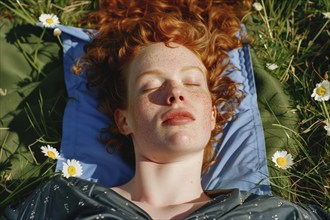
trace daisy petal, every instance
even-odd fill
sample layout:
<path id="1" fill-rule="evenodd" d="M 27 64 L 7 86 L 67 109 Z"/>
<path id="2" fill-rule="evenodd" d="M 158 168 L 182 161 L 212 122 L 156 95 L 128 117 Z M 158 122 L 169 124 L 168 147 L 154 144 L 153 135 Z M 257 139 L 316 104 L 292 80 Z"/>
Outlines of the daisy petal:
<path id="1" fill-rule="evenodd" d="M 53 14 L 41 14 L 39 18 L 39 20 L 45 28 L 46 27 L 52 28 L 54 27 L 59 24 L 60 24 L 59 20 L 57 16 Z"/>
<path id="2" fill-rule="evenodd" d="M 62 159 L 61 158 L 58 151 L 53 147 L 49 145 L 45 146 L 42 146 L 41 149 L 43 154 L 44 152 L 44 155 L 54 160 L 58 159 Z"/>
<path id="3" fill-rule="evenodd" d="M 315 88 L 314 88 L 313 92 L 311 96 L 312 97 L 317 101 L 328 101 L 330 98 L 330 84 L 328 80 L 324 80 L 320 83 L 317 83 Z"/>
<path id="4" fill-rule="evenodd" d="M 65 178 L 74 177 L 80 177 L 82 175 L 83 171 L 82 167 L 79 161 L 72 159 L 73 160 L 68 159 L 65 163 L 64 161 L 63 164 L 62 174 Z"/>
<path id="5" fill-rule="evenodd" d="M 324 16 L 324 18 L 330 19 L 330 12 L 324 12 L 322 13 Z"/>
<path id="6" fill-rule="evenodd" d="M 289 168 L 294 164 L 293 161 L 292 155 L 286 151 L 276 151 L 272 157 L 272 161 L 274 162 L 275 166 L 276 166 L 282 169 L 286 169 L 285 170 Z"/>

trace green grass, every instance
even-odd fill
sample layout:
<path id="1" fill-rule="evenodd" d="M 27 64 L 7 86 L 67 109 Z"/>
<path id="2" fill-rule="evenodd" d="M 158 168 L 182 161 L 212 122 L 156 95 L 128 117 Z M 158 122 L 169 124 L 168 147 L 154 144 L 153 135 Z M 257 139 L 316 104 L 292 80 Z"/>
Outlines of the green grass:
<path id="1" fill-rule="evenodd" d="M 89 11 L 96 7 L 98 1 L 94 0 L 41 0 L 34 1 L 32 0 L 22 0 L 18 1 L 10 0 L 5 0 L 0 2 L 3 7 L 0 12 L 2 12 L 2 16 L 13 17 L 16 19 L 20 19 L 33 25 L 37 22 L 39 17 L 41 13 L 52 13 L 57 15 L 62 23 L 66 25 L 73 26 L 80 26 L 80 22 L 82 18 L 84 18 Z"/>
<path id="2" fill-rule="evenodd" d="M 330 2 L 326 0 L 320 1 L 297 1 L 259 0 L 264 9 L 260 12 L 253 10 L 249 17 L 254 22 L 251 27 L 255 40 L 252 46 L 258 57 L 269 63 L 276 63 L 279 67 L 269 73 L 279 79 L 287 92 L 293 98 L 292 109 L 298 116 L 299 120 L 296 131 L 291 132 L 292 146 L 287 146 L 288 153 L 295 149 L 299 149 L 295 154 L 295 166 L 287 172 L 283 171 L 277 171 L 291 180 L 287 185 L 276 185 L 276 176 L 271 176 L 272 187 L 274 192 L 292 201 L 317 204 L 328 210 L 330 202 L 330 136 L 326 135 L 323 121 L 330 117 L 327 112 L 330 108 L 330 102 L 319 102 L 314 100 L 311 95 L 316 84 L 327 78 L 329 67 L 329 49 L 330 41 L 329 24 L 330 18 L 325 18 L 322 12 L 330 12 Z"/>
<path id="3" fill-rule="evenodd" d="M 268 158 L 269 169 L 272 170 L 270 178 L 274 194 L 279 195 L 291 201 L 299 203 L 310 203 L 318 205 L 330 211 L 330 136 L 326 135 L 323 121 L 329 118 L 330 101 L 322 102 L 315 101 L 311 96 L 316 84 L 327 78 L 329 72 L 330 18 L 325 18 L 322 12 L 330 12 L 330 0 L 314 0 L 310 1 L 304 0 L 289 1 L 273 0 L 258 0 L 264 8 L 259 12 L 253 9 L 247 17 L 247 26 L 255 39 L 252 46 L 258 58 L 268 63 L 278 64 L 278 69 L 267 71 L 279 80 L 285 89 L 286 93 L 292 97 L 292 111 L 298 116 L 299 122 L 293 129 L 277 124 L 273 125 L 281 128 L 289 135 L 290 143 L 282 150 L 286 150 L 294 155 L 294 165 L 291 169 L 283 170 L 274 167 L 273 162 Z M 96 1 L 68 0 L 47 1 L 21 0 L 19 4 L 14 0 L 0 1 L 0 12 L 2 17 L 13 18 L 19 23 L 25 23 L 36 24 L 40 13 L 55 13 L 60 19 L 61 23 L 65 25 L 80 26 L 82 18 L 97 5 Z M 18 193 L 27 194 L 31 188 L 21 188 L 25 183 L 23 178 L 15 182 L 11 181 L 9 176 L 10 172 L 10 158 L 1 153 L 0 158 L 1 163 L 0 169 L 1 179 L 0 183 L 4 188 L 0 193 L 0 201 L 6 201 L 5 205 L 18 198 Z M 46 143 L 60 142 L 60 131 L 55 129 L 45 120 L 38 120 L 30 111 L 29 103 L 26 103 L 26 114 L 29 118 L 31 129 L 35 130 L 38 137 L 35 141 L 40 140 Z M 46 178 L 53 166 L 46 161 L 36 167 L 41 170 L 43 166 L 47 166 L 46 171 L 38 172 L 37 176 Z M 30 55 L 29 61 L 38 70 L 38 65 Z M 40 107 L 44 104 L 40 95 L 39 99 Z M 59 118 L 60 113 L 52 112 Z M 288 181 L 277 181 L 284 178 Z M 6 144 L 4 139 L 1 146 Z M 5 194 L 7 199 L 3 200 Z M 55 133 L 55 137 L 51 136 Z"/>

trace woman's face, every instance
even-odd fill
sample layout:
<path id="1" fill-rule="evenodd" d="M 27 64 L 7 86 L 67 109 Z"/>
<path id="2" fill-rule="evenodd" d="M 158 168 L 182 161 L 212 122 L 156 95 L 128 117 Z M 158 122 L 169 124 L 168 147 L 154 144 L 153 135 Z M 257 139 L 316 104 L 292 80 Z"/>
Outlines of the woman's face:
<path id="1" fill-rule="evenodd" d="M 128 93 L 128 102 L 127 109 L 117 110 L 115 114 L 115 120 L 121 132 L 126 135 L 131 135 L 134 145 L 136 156 L 148 160 L 154 161 L 160 163 L 164 163 L 175 160 L 186 156 L 190 153 L 203 152 L 204 148 L 210 139 L 211 132 L 214 128 L 215 124 L 215 109 L 212 105 L 211 98 L 207 83 L 206 74 L 206 69 L 203 64 L 195 54 L 185 47 L 178 44 L 171 43 L 174 48 L 166 47 L 164 43 L 155 43 L 143 49 L 129 64 L 125 71 L 127 77 Z"/>

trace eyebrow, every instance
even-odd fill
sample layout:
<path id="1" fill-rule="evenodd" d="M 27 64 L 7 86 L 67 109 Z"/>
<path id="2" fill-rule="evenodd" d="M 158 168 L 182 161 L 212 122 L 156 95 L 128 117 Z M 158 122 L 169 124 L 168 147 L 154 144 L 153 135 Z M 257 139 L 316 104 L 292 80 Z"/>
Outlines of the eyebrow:
<path id="1" fill-rule="evenodd" d="M 205 74 L 206 73 L 206 69 L 204 67 L 204 70 L 201 68 L 200 67 L 191 65 L 192 66 L 186 66 L 181 69 L 181 72 L 187 71 L 192 69 L 196 69 L 200 71 L 201 73 Z"/>
<path id="2" fill-rule="evenodd" d="M 137 82 L 142 76 L 147 75 L 154 74 L 159 75 L 163 74 L 163 72 L 157 69 L 151 69 L 153 70 L 148 70 L 141 73 L 139 75 L 136 80 Z M 186 66 L 181 69 L 180 72 L 183 72 L 188 71 L 192 69 L 196 69 L 202 74 L 206 73 L 206 69 L 204 72 L 200 67 L 191 65 L 192 66 L 188 65 L 190 66 Z"/>

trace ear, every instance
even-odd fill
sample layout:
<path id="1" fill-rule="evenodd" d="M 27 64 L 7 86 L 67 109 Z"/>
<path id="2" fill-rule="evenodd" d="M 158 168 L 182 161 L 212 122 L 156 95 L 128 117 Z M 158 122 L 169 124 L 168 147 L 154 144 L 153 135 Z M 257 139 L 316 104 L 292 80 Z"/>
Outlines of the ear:
<path id="1" fill-rule="evenodd" d="M 212 125 L 211 126 L 212 130 L 214 130 L 216 123 L 217 110 L 216 106 L 213 106 L 212 109 L 211 121 Z"/>
<path id="2" fill-rule="evenodd" d="M 127 122 L 127 115 L 125 110 L 121 109 L 116 109 L 114 113 L 114 119 L 117 126 L 121 134 L 126 135 L 132 134 L 131 133 L 129 126 Z"/>

